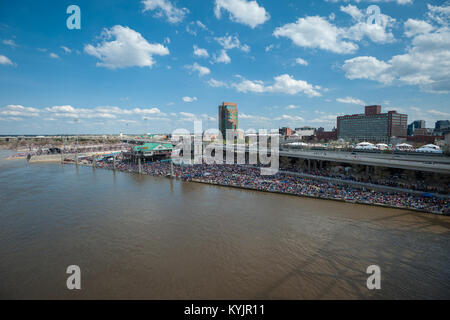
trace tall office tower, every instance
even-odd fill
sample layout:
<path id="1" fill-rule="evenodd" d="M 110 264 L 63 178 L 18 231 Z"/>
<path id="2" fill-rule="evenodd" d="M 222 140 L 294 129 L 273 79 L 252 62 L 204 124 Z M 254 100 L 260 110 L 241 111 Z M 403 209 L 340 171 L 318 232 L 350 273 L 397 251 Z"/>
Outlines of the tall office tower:
<path id="1" fill-rule="evenodd" d="M 235 103 L 227 102 L 223 102 L 219 107 L 219 113 L 218 117 L 219 125 L 219 130 L 224 138 L 226 137 L 226 130 L 237 130 L 238 128 L 238 113 L 237 104 Z"/>

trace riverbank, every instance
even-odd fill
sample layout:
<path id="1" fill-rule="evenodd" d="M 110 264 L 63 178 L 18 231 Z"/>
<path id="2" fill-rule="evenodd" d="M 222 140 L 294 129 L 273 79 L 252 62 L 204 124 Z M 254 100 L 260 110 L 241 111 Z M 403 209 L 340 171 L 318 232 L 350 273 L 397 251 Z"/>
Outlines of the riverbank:
<path id="1" fill-rule="evenodd" d="M 199 165 L 195 166 L 173 166 L 173 176 L 184 181 L 200 183 L 258 191 L 312 198 L 330 200 L 389 208 L 404 209 L 418 212 L 442 215 L 449 215 L 449 207 L 448 198 L 425 197 L 415 194 L 396 192 L 387 192 L 359 186 L 358 188 L 342 184 L 345 180 L 338 184 L 330 182 L 318 181 L 323 179 L 306 178 L 297 176 L 292 176 L 281 173 L 271 177 L 259 176 L 259 169 L 236 166 L 211 165 L 213 166 Z M 141 166 L 141 174 L 168 177 L 172 176 L 170 166 L 166 163 L 154 163 Z M 134 173 L 139 173 L 138 166 L 118 163 L 116 169 L 123 172 Z M 114 169 L 111 164 L 98 163 L 95 167 L 105 169 Z"/>
<path id="2" fill-rule="evenodd" d="M 223 184 L 202 181 L 200 180 L 193 179 L 191 180 L 184 180 L 186 181 L 203 184 L 213 185 L 223 187 L 227 187 L 239 189 L 255 191 L 286 195 L 316 199 L 328 200 L 342 202 L 352 204 L 357 204 L 388 208 L 406 210 L 430 214 L 435 214 L 445 216 L 450 216 L 450 214 L 444 213 L 435 212 L 419 209 L 408 207 L 392 206 L 384 204 L 378 203 L 370 203 L 358 201 L 353 201 L 342 199 L 323 197 L 314 196 L 303 194 L 299 194 L 286 192 L 263 190 L 256 188 L 247 187 L 239 185 Z"/>

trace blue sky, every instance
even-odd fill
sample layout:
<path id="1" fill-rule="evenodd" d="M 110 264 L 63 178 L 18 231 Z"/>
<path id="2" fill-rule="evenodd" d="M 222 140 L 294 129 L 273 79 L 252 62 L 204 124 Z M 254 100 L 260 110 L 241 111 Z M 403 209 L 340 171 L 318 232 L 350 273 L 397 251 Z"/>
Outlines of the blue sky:
<path id="1" fill-rule="evenodd" d="M 0 2 L 0 134 L 117 133 L 170 132 L 177 128 L 193 129 L 192 120 L 202 119 L 204 128 L 217 127 L 217 106 L 224 100 L 238 103 L 240 127 L 246 129 L 311 126 L 331 129 L 336 123 L 336 115 L 361 113 L 365 104 L 382 104 L 383 111 L 395 110 L 409 114 L 408 122 L 419 119 L 427 120 L 427 127 L 433 127 L 436 120 L 450 119 L 450 2 L 409 0 L 317 0 L 313 1 L 223 0 L 137 0 L 43 1 L 5 0 Z M 74 3 L 81 9 L 81 29 L 68 29 L 66 8 Z M 367 9 L 371 4 L 380 7 L 380 17 L 369 24 Z"/>

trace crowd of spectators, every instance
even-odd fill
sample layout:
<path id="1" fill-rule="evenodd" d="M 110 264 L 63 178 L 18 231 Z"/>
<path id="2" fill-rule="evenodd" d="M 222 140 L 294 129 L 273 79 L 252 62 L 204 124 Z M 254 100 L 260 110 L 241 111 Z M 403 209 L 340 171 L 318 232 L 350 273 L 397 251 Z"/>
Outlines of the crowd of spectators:
<path id="1" fill-rule="evenodd" d="M 261 175 L 259 168 L 235 165 L 217 164 L 175 165 L 171 166 L 169 162 L 153 162 L 142 164 L 140 173 L 157 176 L 172 176 L 187 181 L 194 181 L 227 186 L 231 186 L 270 192 L 276 192 L 297 195 L 340 200 L 368 204 L 377 204 L 400 208 L 424 210 L 429 212 L 450 214 L 450 204 L 447 197 L 438 197 L 424 194 L 420 195 L 403 192 L 386 192 L 364 188 L 358 188 L 347 185 L 321 181 L 311 178 L 295 176 L 280 172 L 272 176 Z M 118 161 L 115 166 L 117 170 L 133 173 L 138 172 L 139 168 L 137 164 Z M 113 163 L 98 162 L 97 165 L 104 168 L 113 169 Z"/>

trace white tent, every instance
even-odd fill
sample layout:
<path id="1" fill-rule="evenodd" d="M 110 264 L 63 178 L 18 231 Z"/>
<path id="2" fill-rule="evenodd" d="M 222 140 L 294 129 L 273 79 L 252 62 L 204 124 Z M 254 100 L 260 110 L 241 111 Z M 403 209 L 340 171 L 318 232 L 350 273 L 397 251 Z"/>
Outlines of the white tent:
<path id="1" fill-rule="evenodd" d="M 396 147 L 410 148 L 414 147 L 412 145 L 405 143 L 400 143 L 402 144 L 397 144 Z"/>
<path id="2" fill-rule="evenodd" d="M 361 142 L 356 145 L 357 146 L 362 146 L 360 147 L 369 146 L 374 146 L 372 143 L 368 142 Z"/>
<path id="3" fill-rule="evenodd" d="M 440 147 L 436 145 L 432 144 L 428 144 L 421 147 L 422 148 L 429 148 L 437 150 L 440 150 Z"/>
<path id="4" fill-rule="evenodd" d="M 389 148 L 390 147 L 386 144 L 382 143 L 378 143 L 377 145 L 376 143 L 376 147 L 380 149 L 380 150 L 384 150 Z"/>

